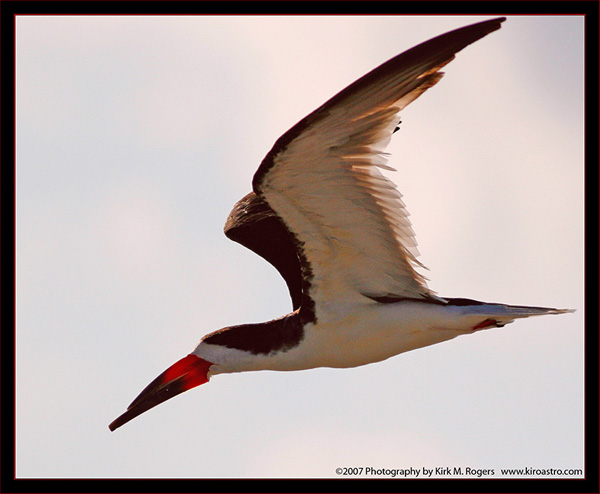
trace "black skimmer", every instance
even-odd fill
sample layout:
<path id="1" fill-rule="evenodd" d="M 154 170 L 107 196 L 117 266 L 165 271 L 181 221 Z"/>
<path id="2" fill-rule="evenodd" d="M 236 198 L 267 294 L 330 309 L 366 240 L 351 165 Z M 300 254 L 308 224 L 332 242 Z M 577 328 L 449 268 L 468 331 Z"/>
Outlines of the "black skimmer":
<path id="1" fill-rule="evenodd" d="M 467 299 L 439 297 L 427 287 L 425 278 L 419 273 L 415 237 L 396 186 L 378 170 L 387 168 L 384 148 L 397 128 L 399 112 L 442 78 L 441 68 L 451 61 L 458 51 L 501 27 L 503 17 L 460 28 L 427 41 L 389 60 L 344 89 L 281 136 L 261 163 L 252 181 L 253 191 L 236 203 L 225 224 L 225 234 L 269 261 L 286 280 L 294 312 L 269 322 L 227 327 L 204 336 L 193 352 L 180 360 L 151 382 L 130 405 L 126 411 L 108 426 L 112 431 L 161 402 L 208 381 L 215 374 L 260 370 L 299 370 L 320 367 L 348 368 L 381 361 L 398 354 L 482 330 L 502 326 L 520 318 L 548 314 L 562 314 L 570 310 L 489 303 Z"/>

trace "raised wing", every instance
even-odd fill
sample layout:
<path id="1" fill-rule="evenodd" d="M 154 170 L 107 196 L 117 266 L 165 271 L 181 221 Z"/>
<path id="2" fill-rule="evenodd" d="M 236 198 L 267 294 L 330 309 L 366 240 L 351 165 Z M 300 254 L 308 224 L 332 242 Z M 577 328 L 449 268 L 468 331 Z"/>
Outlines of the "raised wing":
<path id="1" fill-rule="evenodd" d="M 293 127 L 280 138 L 262 162 L 253 179 L 254 191 L 280 219 L 292 236 L 300 258 L 304 285 L 302 308 L 318 317 L 325 315 L 328 302 L 355 304 L 365 302 L 369 299 L 380 301 L 402 298 L 434 298 L 423 277 L 414 269 L 418 266 L 416 244 L 407 213 L 395 185 L 377 169 L 387 167 L 383 151 L 397 125 L 399 111 L 440 80 L 442 73 L 438 70 L 452 60 L 456 52 L 500 27 L 503 17 L 465 27 L 437 37 L 399 55 L 370 72 L 339 93 Z"/>
<path id="2" fill-rule="evenodd" d="M 294 240 L 279 218 L 264 201 L 259 198 L 255 193 L 251 192 L 235 204 L 227 219 L 224 229 L 225 235 L 232 240 L 243 245 L 262 257 L 274 266 L 285 280 L 291 297 L 294 311 L 300 307 L 302 293 L 301 284 L 301 271 L 299 258 L 294 244 Z"/>

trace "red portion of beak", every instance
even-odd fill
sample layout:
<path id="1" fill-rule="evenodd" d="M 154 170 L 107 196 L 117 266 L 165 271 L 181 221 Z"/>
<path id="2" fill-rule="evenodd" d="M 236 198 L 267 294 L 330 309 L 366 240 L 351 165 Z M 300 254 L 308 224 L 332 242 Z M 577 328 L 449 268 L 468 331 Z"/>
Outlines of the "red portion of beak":
<path id="1" fill-rule="evenodd" d="M 170 367 L 147 386 L 140 394 L 130 405 L 125 413 L 120 416 L 109 425 L 109 429 L 113 431 L 144 412 L 165 401 L 183 392 L 205 383 L 209 381 L 207 375 L 212 363 L 190 354 L 177 362 Z"/>

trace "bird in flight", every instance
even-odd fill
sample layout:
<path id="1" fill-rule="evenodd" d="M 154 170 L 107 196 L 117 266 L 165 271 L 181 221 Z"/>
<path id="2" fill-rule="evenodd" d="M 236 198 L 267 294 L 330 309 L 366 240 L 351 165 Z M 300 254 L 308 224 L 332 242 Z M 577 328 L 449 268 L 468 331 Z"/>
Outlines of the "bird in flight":
<path id="1" fill-rule="evenodd" d="M 236 203 L 225 224 L 225 234 L 270 262 L 285 279 L 292 301 L 293 312 L 268 322 L 227 327 L 204 336 L 194 350 L 153 380 L 109 427 L 113 431 L 135 417 L 174 396 L 205 383 L 216 374 L 262 370 L 292 371 L 320 367 L 347 368 L 381 361 L 398 354 L 489 328 L 501 327 L 519 318 L 549 314 L 562 314 L 571 310 L 488 303 L 469 299 L 440 297 L 427 287 L 425 278 L 416 270 L 422 266 L 417 259 L 416 243 L 406 210 L 395 184 L 381 173 L 380 168 L 388 169 L 384 149 L 399 125 L 399 112 L 442 78 L 441 68 L 451 61 L 460 50 L 501 27 L 502 17 L 459 28 L 423 43 L 382 64 L 331 98 L 280 137 L 261 163 L 252 180 L 252 191 Z"/>

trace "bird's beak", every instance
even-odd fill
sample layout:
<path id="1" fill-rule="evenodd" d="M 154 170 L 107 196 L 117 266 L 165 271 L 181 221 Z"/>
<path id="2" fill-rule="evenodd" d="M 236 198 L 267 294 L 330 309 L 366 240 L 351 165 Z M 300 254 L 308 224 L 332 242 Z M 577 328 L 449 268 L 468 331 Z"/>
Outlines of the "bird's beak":
<path id="1" fill-rule="evenodd" d="M 126 412 L 120 416 L 109 425 L 109 429 L 113 431 L 139 415 L 161 403 L 183 392 L 205 383 L 209 380 L 208 375 L 209 369 L 212 363 L 191 354 L 176 362 L 147 386 L 129 406 Z"/>

